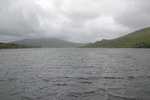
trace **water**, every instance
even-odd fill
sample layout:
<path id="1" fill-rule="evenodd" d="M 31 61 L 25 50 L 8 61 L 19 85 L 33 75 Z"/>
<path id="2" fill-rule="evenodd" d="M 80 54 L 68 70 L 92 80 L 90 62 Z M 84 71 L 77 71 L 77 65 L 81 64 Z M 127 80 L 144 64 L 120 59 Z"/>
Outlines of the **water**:
<path id="1" fill-rule="evenodd" d="M 76 49 L 16 49 L 0 50 L 0 100 L 150 100 L 150 49 L 86 49 L 78 48 Z"/>

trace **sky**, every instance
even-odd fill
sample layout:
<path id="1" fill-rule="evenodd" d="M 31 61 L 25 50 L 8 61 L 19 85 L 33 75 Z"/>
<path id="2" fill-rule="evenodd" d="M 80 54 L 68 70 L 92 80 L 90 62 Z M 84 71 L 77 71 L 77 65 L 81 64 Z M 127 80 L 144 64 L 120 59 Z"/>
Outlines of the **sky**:
<path id="1" fill-rule="evenodd" d="M 9 42 L 23 39 L 36 38 L 44 38 L 51 37 L 78 43 L 86 43 L 93 42 L 104 39 L 111 39 L 119 37 L 140 29 L 150 26 L 150 0 L 0 0 L 0 42 Z"/>

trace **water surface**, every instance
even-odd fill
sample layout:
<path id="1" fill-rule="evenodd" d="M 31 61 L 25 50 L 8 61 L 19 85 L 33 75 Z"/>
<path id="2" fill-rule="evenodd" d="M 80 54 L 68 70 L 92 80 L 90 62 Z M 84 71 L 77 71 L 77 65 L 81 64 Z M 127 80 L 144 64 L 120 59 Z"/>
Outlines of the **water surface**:
<path id="1" fill-rule="evenodd" d="M 71 49 L 44 49 L 16 49 L 0 50 L 0 100 L 150 100 L 150 49 L 85 49 L 81 48 Z"/>

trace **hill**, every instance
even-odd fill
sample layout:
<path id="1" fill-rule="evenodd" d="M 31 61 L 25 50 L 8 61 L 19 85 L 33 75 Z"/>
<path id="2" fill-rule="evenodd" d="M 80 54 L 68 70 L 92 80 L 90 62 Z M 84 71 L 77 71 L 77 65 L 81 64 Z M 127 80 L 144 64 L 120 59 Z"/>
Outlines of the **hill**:
<path id="1" fill-rule="evenodd" d="M 100 41 L 94 42 L 96 43 L 91 43 L 85 46 L 86 47 L 93 48 L 97 48 L 101 47 L 106 48 L 150 48 L 150 27 L 146 28 L 145 28 L 134 32 L 129 34 L 115 39 L 109 40 L 104 39 Z"/>
<path id="2" fill-rule="evenodd" d="M 44 47 L 61 48 L 68 48 L 81 47 L 86 45 L 88 44 L 85 44 L 75 43 L 63 40 L 52 38 L 39 38 L 37 39 L 24 39 L 19 41 L 11 42 L 13 43 L 21 45 L 35 46 Z"/>

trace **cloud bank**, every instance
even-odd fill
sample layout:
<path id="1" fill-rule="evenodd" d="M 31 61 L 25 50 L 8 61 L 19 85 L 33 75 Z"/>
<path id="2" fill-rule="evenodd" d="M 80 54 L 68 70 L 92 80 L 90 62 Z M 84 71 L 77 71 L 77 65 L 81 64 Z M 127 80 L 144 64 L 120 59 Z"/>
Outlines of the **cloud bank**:
<path id="1" fill-rule="evenodd" d="M 150 0 L 0 0 L 0 42 L 8 42 L 28 38 L 52 37 L 75 42 L 94 42 L 98 40 L 105 39 L 110 39 L 118 37 L 139 29 L 150 26 Z"/>

